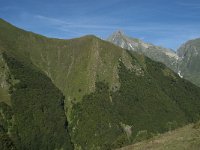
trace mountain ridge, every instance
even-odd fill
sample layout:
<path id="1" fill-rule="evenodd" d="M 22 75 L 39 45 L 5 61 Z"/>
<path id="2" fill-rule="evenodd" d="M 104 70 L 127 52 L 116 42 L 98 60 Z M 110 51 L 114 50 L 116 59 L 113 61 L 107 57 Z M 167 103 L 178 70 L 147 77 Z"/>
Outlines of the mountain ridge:
<path id="1" fill-rule="evenodd" d="M 0 22 L 0 49 L 14 59 L 13 62 L 19 62 L 25 65 L 35 66 L 45 77 L 51 80 L 52 84 L 60 90 L 64 96 L 60 104 L 64 111 L 67 121 L 64 126 L 69 131 L 70 139 L 76 150 L 81 149 L 108 149 L 117 148 L 132 143 L 137 135 L 142 130 L 146 130 L 149 135 L 158 132 L 162 133 L 168 131 L 170 125 L 176 128 L 199 119 L 200 113 L 200 89 L 191 83 L 181 78 L 162 63 L 156 62 L 145 56 L 135 52 L 131 52 L 95 37 L 91 36 L 87 36 L 70 40 L 51 39 L 29 32 L 24 31 Z M 28 76 L 23 66 L 19 65 L 19 71 L 15 63 L 11 63 L 11 69 L 13 66 L 13 74 L 17 78 L 24 79 L 25 84 L 19 84 L 22 89 L 26 88 L 28 84 L 33 85 L 35 77 L 33 79 Z M 19 117 L 26 118 L 26 114 L 21 113 L 20 108 L 20 103 L 16 103 L 12 100 L 10 104 L 14 103 L 19 106 L 10 109 L 17 110 L 14 115 Z M 22 107 L 29 106 L 31 110 L 31 114 L 40 111 L 40 107 L 36 108 L 32 111 L 33 105 L 29 105 L 25 103 Z M 45 102 L 50 98 L 49 93 L 45 92 L 40 95 L 44 97 Z M 27 95 L 27 99 L 34 103 L 31 95 Z M 39 81 L 35 86 L 44 83 Z M 22 143 L 21 146 L 27 146 L 27 143 Z M 38 99 L 36 104 L 40 104 L 40 99 Z M 51 113 L 52 117 L 59 115 Z M 35 118 L 40 120 L 40 114 Z M 19 128 L 23 121 L 19 121 Z M 44 136 L 49 135 L 44 131 Z M 20 102 L 26 102 L 23 98 Z M 26 133 L 20 128 L 22 133 Z M 23 93 L 19 95 L 24 97 Z M 62 138 L 61 135 L 56 138 Z M 13 96 L 14 100 L 17 97 Z M 59 130 L 55 129 L 56 133 Z M 38 123 L 39 126 L 43 124 Z M 27 132 L 30 133 L 26 127 Z"/>
<path id="2" fill-rule="evenodd" d="M 178 56 L 173 50 L 164 48 L 159 46 L 156 46 L 152 44 L 144 42 L 141 40 L 136 38 L 132 38 L 126 35 L 120 31 L 116 31 L 118 32 L 114 32 L 107 40 L 112 43 L 121 47 L 129 50 L 134 51 L 141 53 L 150 58 L 156 61 L 162 62 L 173 70 L 176 71 L 177 69 L 177 62 L 179 57 Z"/>
<path id="3" fill-rule="evenodd" d="M 196 39 L 190 40 L 186 42 L 178 49 L 177 53 L 179 54 L 180 58 L 180 62 L 179 69 L 182 75 L 187 79 L 199 86 L 200 86 L 200 71 L 199 67 L 200 63 L 200 38 L 198 38 Z"/>
<path id="4" fill-rule="evenodd" d="M 182 78 L 184 78 L 190 81 L 198 86 L 200 86 L 200 80 L 199 76 L 200 76 L 198 64 L 199 59 L 200 60 L 199 56 L 200 50 L 199 52 L 200 47 L 198 44 L 200 40 L 199 38 L 191 40 L 188 41 L 181 45 L 179 49 L 175 53 L 173 50 L 160 47 L 161 46 L 155 46 L 152 44 L 147 43 L 142 41 L 142 40 L 136 38 L 132 38 L 126 35 L 122 32 L 121 31 L 117 31 L 112 34 L 107 40 L 112 43 L 121 47 L 127 49 L 131 51 L 135 51 L 141 53 L 150 58 L 156 61 L 163 63 L 175 72 Z"/>

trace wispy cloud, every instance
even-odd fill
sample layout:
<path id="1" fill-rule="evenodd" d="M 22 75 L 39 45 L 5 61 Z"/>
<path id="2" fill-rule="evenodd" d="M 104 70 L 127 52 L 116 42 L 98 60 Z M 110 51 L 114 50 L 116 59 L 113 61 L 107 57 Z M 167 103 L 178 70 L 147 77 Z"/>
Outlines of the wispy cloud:
<path id="1" fill-rule="evenodd" d="M 165 47 L 169 47 L 175 49 L 180 46 L 180 44 L 192 38 L 200 37 L 199 25 L 200 27 L 200 22 L 183 22 L 185 23 L 177 22 L 168 22 L 170 23 L 162 22 L 156 22 L 152 21 L 144 22 L 140 22 L 124 23 L 120 20 L 111 18 L 109 22 L 109 17 L 105 19 L 98 16 L 95 18 L 91 17 L 75 17 L 77 18 L 70 17 L 66 18 L 66 17 L 62 18 L 62 16 L 58 17 L 46 16 L 42 14 L 21 13 L 19 20 L 20 20 L 18 26 L 28 30 L 42 34 L 50 37 L 61 38 L 72 38 L 82 36 L 88 34 L 93 34 L 102 38 L 106 38 L 113 32 L 119 29 L 124 30 L 128 35 L 136 38 L 141 37 L 147 42 L 153 43 Z"/>
<path id="2" fill-rule="evenodd" d="M 171 34 L 177 33 L 175 34 L 182 33 L 189 33 L 194 32 L 194 29 L 198 28 L 200 25 L 200 23 L 193 24 L 187 23 L 189 24 L 184 23 L 184 24 L 179 23 L 173 24 L 166 24 L 150 22 L 148 23 L 136 23 L 132 25 L 122 25 L 124 26 L 109 24 L 108 25 L 102 24 L 92 24 L 93 21 L 89 22 L 86 23 L 88 24 L 85 24 L 80 21 L 76 21 L 72 22 L 68 21 L 65 21 L 61 19 L 43 16 L 41 15 L 35 15 L 34 17 L 46 23 L 51 25 L 60 30 L 65 31 L 70 31 L 74 30 L 74 31 L 76 34 L 76 30 L 83 30 L 90 29 L 90 31 L 99 30 L 112 30 L 121 29 L 132 32 L 137 32 L 150 33 L 155 34 L 153 33 L 164 34 L 168 34 L 173 33 Z"/>
<path id="3" fill-rule="evenodd" d="M 47 23 L 47 24 L 54 25 L 60 29 L 61 30 L 66 30 L 71 28 L 76 29 L 96 29 L 96 30 L 100 29 L 104 29 L 113 30 L 123 28 L 124 30 L 133 31 L 138 31 L 136 32 L 145 31 L 151 32 L 156 31 L 161 31 L 165 32 L 172 31 L 182 31 L 186 29 L 187 29 L 187 31 L 193 30 L 194 27 L 200 26 L 200 24 L 166 24 L 150 22 L 148 23 L 136 23 L 133 25 L 129 25 L 121 27 L 120 25 L 115 25 L 111 24 L 109 25 L 93 24 L 89 22 L 86 24 L 82 23 L 81 21 L 75 22 L 64 21 L 64 20 L 56 18 L 48 17 L 40 15 L 35 15 L 34 17 Z M 91 22 L 93 22 L 92 20 Z"/>
<path id="4" fill-rule="evenodd" d="M 89 20 L 91 21 L 86 23 L 88 24 L 84 23 L 80 22 L 82 21 L 73 21 L 75 22 L 64 21 L 60 19 L 49 17 L 44 16 L 40 15 L 35 15 L 34 17 L 37 19 L 39 19 L 52 25 L 55 25 L 59 27 L 59 29 L 67 30 L 65 29 L 69 28 L 67 29 L 72 28 L 82 28 L 97 29 L 112 29 L 119 28 L 118 26 L 108 25 L 99 25 L 94 24 L 90 23 L 95 21 Z"/>
<path id="5" fill-rule="evenodd" d="M 148 40 L 147 42 L 154 43 L 168 47 L 175 48 L 187 39 L 200 36 L 200 29 L 199 31 L 200 23 L 200 0 L 140 0 L 100 0 L 102 1 L 87 0 L 83 1 L 79 0 L 60 0 L 56 1 L 52 0 L 45 1 L 37 0 L 32 1 L 28 0 L 20 0 L 20 3 L 17 1 L 2 0 L 0 8 L 0 17 L 21 28 L 51 37 L 60 38 L 72 38 L 81 36 L 87 34 L 93 34 L 105 38 L 117 29 L 121 29 L 133 37 L 141 37 Z"/>
<path id="6" fill-rule="evenodd" d="M 50 17 L 48 17 L 40 15 L 34 15 L 34 17 L 41 20 L 46 21 L 49 23 L 57 25 L 60 24 L 71 24 L 69 23 L 68 23 L 62 20 Z"/>

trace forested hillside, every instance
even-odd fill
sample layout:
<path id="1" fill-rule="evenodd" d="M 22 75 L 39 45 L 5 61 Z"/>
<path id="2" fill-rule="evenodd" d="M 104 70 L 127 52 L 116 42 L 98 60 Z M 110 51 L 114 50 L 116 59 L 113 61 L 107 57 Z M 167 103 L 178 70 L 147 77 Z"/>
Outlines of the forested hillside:
<path id="1" fill-rule="evenodd" d="M 14 147 L 18 149 L 74 149 L 81 149 L 85 150 L 92 149 L 109 149 L 118 148 L 136 142 L 138 137 L 143 131 L 148 138 L 155 134 L 165 132 L 198 120 L 200 113 L 200 88 L 185 80 L 161 63 L 156 62 L 138 53 L 133 53 L 102 40 L 94 36 L 85 36 L 80 38 L 69 40 L 52 39 L 19 29 L 0 19 L 0 49 L 2 53 L 2 57 L 1 80 L 3 93 L 1 97 L 6 97 L 6 99 L 1 101 L 6 103 L 6 108 L 10 113 L 9 118 L 5 120 L 2 114 L 2 130 L 8 142 Z"/>

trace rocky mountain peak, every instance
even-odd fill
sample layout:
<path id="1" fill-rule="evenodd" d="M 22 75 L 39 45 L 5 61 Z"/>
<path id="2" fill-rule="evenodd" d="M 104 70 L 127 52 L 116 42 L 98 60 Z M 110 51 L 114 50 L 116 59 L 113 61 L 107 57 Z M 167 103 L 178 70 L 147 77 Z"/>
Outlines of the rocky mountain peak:
<path id="1" fill-rule="evenodd" d="M 147 43 L 139 39 L 130 37 L 124 34 L 123 31 L 120 30 L 115 32 L 108 38 L 108 41 L 114 44 L 123 48 L 131 51 L 135 51 L 141 53 L 150 58 L 156 61 L 157 61 L 161 62 L 165 64 L 173 70 L 176 71 L 177 67 L 177 64 L 178 56 L 175 52 L 170 49 L 168 49 L 158 46 L 152 45 L 154 44 Z"/>

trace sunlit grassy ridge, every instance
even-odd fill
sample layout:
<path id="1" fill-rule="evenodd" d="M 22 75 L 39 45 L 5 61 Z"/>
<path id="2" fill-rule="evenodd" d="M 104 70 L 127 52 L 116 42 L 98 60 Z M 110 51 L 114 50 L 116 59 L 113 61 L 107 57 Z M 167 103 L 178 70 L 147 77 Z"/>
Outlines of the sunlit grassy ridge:
<path id="1" fill-rule="evenodd" d="M 116 72 L 119 58 L 123 56 L 124 57 L 124 61 L 128 61 L 129 57 L 123 50 L 119 48 L 100 40 L 93 36 L 87 36 L 80 38 L 69 40 L 65 40 L 49 39 L 42 36 L 20 30 L 3 22 L 1 26 L 2 31 L 7 31 L 0 33 L 2 45 L 1 48 L 8 50 L 13 53 L 21 59 L 25 59 L 26 61 L 30 61 L 43 70 L 52 80 L 63 92 L 70 99 L 76 99 L 80 100 L 83 95 L 90 92 L 94 90 L 95 80 L 106 80 L 113 84 L 115 83 L 117 84 Z"/>

